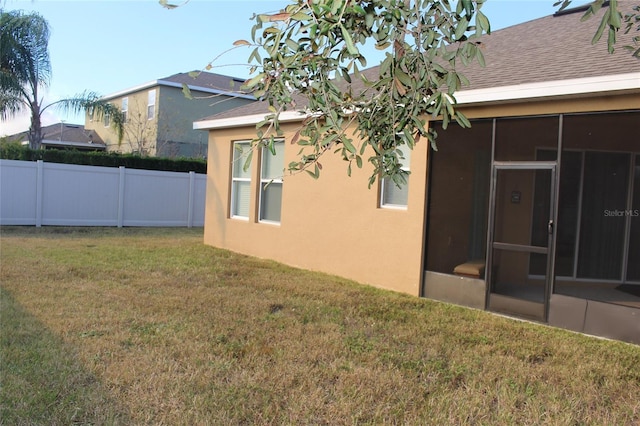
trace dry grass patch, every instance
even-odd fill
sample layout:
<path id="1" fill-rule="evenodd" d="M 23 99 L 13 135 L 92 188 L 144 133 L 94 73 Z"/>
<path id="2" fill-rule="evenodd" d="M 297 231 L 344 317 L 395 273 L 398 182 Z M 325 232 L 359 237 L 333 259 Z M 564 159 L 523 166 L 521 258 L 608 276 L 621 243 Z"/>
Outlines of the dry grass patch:
<path id="1" fill-rule="evenodd" d="M 86 422 L 132 424 L 569 424 L 640 424 L 640 347 L 598 339 L 367 287 L 331 276 L 294 269 L 273 262 L 242 256 L 203 245 L 201 231 L 176 229 L 124 230 L 4 227 L 1 240 L 2 324 L 0 417 L 10 423 L 67 424 L 76 410 Z M 58 386 L 54 400 L 39 401 L 17 390 L 24 382 L 36 387 Z M 24 351 L 38 351 L 55 362 L 28 369 L 21 366 Z M 62 384 L 68 377 L 48 377 L 65 359 L 67 374 L 78 379 L 72 389 Z M 23 329 L 18 314 L 6 313 L 14 309 L 32 325 Z M 31 343 L 17 344 L 18 334 L 28 335 Z M 52 342 L 43 346 L 36 343 L 44 334 Z"/>

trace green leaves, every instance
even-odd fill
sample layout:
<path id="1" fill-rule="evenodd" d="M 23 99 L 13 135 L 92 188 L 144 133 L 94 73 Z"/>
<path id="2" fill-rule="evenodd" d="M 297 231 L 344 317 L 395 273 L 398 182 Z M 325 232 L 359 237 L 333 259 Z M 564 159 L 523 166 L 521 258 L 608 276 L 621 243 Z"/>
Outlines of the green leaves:
<path id="1" fill-rule="evenodd" d="M 49 24 L 42 16 L 36 13 L 25 13 L 21 11 L 6 11 L 0 7 L 0 118 L 7 119 L 14 116 L 23 111 L 28 110 L 31 116 L 31 125 L 28 133 L 30 148 L 39 149 L 43 137 L 41 119 L 42 111 L 47 107 L 42 104 L 43 98 L 38 93 L 39 88 L 48 86 L 51 76 L 51 65 L 48 46 L 50 33 Z"/>
<path id="2" fill-rule="evenodd" d="M 347 29 L 344 25 L 340 24 L 339 26 L 346 45 L 348 51 L 351 55 L 355 56 L 359 54 L 359 51 L 355 45 L 352 38 Z"/>
<path id="3" fill-rule="evenodd" d="M 246 172 L 250 169 L 250 166 L 251 164 L 254 151 L 253 149 L 250 149 L 247 154 L 245 160 L 243 164 L 243 171 Z"/>
<path id="4" fill-rule="evenodd" d="M 356 149 L 352 142 L 349 138 L 344 138 L 342 141 L 343 144 L 345 148 L 348 152 L 352 154 L 356 154 Z"/>
<path id="5" fill-rule="evenodd" d="M 171 10 L 179 7 L 179 5 L 171 3 L 170 3 L 166 0 L 159 0 L 158 3 L 163 7 Z"/>
<path id="6" fill-rule="evenodd" d="M 596 44 L 602 37 L 605 30 L 608 30 L 607 45 L 609 53 L 613 53 L 616 40 L 616 34 L 618 30 L 622 28 L 622 15 L 617 8 L 618 0 L 610 0 L 597 29 L 592 39 L 592 44 Z M 605 6 L 605 0 L 594 0 L 589 7 L 581 19 L 581 21 L 585 21 L 595 15 L 599 10 Z M 626 23 L 630 22 L 633 18 L 639 16 L 636 14 L 632 14 L 624 18 Z"/>
<path id="7" fill-rule="evenodd" d="M 247 89 L 251 89 L 255 87 L 261 82 L 262 82 L 265 77 L 265 73 L 260 73 L 244 83 L 243 87 Z"/>
<path id="8" fill-rule="evenodd" d="M 456 41 L 460 41 L 469 27 L 469 22 L 467 18 L 463 17 L 458 23 L 457 27 L 456 25 L 454 36 Z"/>
<path id="9" fill-rule="evenodd" d="M 190 100 L 193 99 L 189 86 L 185 83 L 182 83 L 182 92 L 185 97 L 186 98 Z"/>
<path id="10" fill-rule="evenodd" d="M 272 114 L 257 125 L 257 141 L 276 135 L 281 135 L 279 116 L 283 111 L 305 109 L 309 114 L 292 139 L 300 148 L 299 159 L 288 165 L 291 173 L 303 172 L 317 179 L 322 169 L 318 160 L 324 155 L 338 153 L 347 164 L 347 174 L 351 173 L 352 165 L 362 168 L 367 163 L 373 167 L 370 183 L 383 175 L 402 180 L 402 173 L 398 166 L 401 149 L 410 149 L 422 138 L 435 142 L 435 133 L 426 127 L 425 117 L 441 118 L 447 124 L 454 120 L 462 126 L 469 126 L 469 121 L 456 110 L 455 100 L 451 95 L 465 84 L 466 80 L 455 68 L 458 63 L 483 62 L 483 56 L 474 40 L 490 30 L 489 19 L 479 11 L 485 0 L 463 0 L 456 2 L 454 10 L 448 1 L 435 2 L 424 0 L 374 0 L 367 2 L 348 0 L 292 0 L 280 13 L 256 16 L 251 41 L 245 44 L 257 46 L 249 57 L 255 71 L 244 87 L 263 98 L 271 107 Z M 368 41 L 373 41 L 376 48 L 390 52 L 379 66 L 377 75 L 360 73 L 358 67 L 367 64 L 359 49 Z"/>
<path id="11" fill-rule="evenodd" d="M 632 30 L 635 26 L 636 33 L 640 32 L 640 5 L 633 7 L 633 12 L 629 13 L 624 16 L 624 22 L 625 34 Z M 622 46 L 631 53 L 634 58 L 640 59 L 640 35 L 636 35 L 636 36 L 632 38 L 633 45 L 628 45 Z"/>
<path id="12" fill-rule="evenodd" d="M 476 34 L 482 34 L 483 32 L 489 34 L 491 33 L 490 23 L 488 18 L 479 10 L 478 10 L 476 14 L 475 20 L 476 30 Z"/>

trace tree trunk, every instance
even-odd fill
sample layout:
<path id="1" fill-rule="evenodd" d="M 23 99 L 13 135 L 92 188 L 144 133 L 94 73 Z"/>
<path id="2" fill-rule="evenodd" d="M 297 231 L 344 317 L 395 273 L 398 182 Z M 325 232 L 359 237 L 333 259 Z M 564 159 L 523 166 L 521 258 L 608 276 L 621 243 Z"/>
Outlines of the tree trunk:
<path id="1" fill-rule="evenodd" d="M 40 113 L 40 106 L 36 101 L 31 104 L 31 125 L 28 132 L 29 147 L 34 150 L 40 149 L 41 147 L 43 137 Z M 35 96 L 34 99 L 38 99 Z"/>

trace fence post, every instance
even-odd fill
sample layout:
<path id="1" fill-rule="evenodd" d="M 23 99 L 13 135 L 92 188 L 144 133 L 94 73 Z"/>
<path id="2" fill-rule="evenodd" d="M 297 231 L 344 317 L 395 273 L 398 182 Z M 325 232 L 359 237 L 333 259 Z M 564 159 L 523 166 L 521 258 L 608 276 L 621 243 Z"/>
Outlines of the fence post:
<path id="1" fill-rule="evenodd" d="M 125 166 L 119 166 L 119 181 L 118 204 L 118 210 L 117 227 L 122 229 L 124 221 L 124 216 L 125 184 Z"/>
<path id="2" fill-rule="evenodd" d="M 188 228 L 192 228 L 193 224 L 193 216 L 195 197 L 195 172 L 191 171 L 189 173 L 189 192 L 188 215 L 188 225 L 187 223 Z"/>
<path id="3" fill-rule="evenodd" d="M 43 160 L 37 160 L 36 165 L 37 172 L 36 177 L 36 208 L 35 227 L 42 227 L 43 194 L 44 186 L 44 181 L 43 177 L 44 173 L 43 166 Z"/>

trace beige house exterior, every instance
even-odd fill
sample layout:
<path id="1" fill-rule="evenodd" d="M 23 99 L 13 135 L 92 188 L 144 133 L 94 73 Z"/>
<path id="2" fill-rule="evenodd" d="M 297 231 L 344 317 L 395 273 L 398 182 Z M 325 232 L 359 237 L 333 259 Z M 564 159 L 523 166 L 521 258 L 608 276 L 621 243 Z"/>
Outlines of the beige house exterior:
<path id="1" fill-rule="evenodd" d="M 487 68 L 472 66 L 463 71 L 472 85 L 456 94 L 458 103 L 472 123 L 470 130 L 451 125 L 446 131 L 436 119 L 428 124 L 439 129 L 438 152 L 419 142 L 410 154 L 408 186 L 395 194 L 383 181 L 367 189 L 369 170 L 354 169 L 350 178 L 339 155 L 323 157 L 321 177 L 316 181 L 304 174 L 288 175 L 281 170 L 298 155 L 299 147 L 290 143 L 304 116 L 302 112 L 286 112 L 281 118 L 285 132 L 275 156 L 257 149 L 247 171 L 242 168 L 248 142 L 256 137 L 255 124 L 265 119 L 266 106 L 255 104 L 197 121 L 193 127 L 209 131 L 208 177 L 204 243 L 311 270 L 329 273 L 381 288 L 500 313 L 599 336 L 640 344 L 640 62 L 621 48 L 609 56 L 605 42 L 592 46 L 590 41 L 600 19 L 580 23 L 581 12 L 568 11 L 494 32 L 483 41 Z M 618 45 L 630 44 L 632 35 L 619 35 Z M 640 4 L 627 1 L 625 9 Z"/>
<path id="2" fill-rule="evenodd" d="M 105 96 L 103 99 L 119 107 L 126 115 L 123 141 L 119 141 L 111 123 L 110 117 L 104 117 L 95 121 L 89 113 L 85 120 L 85 128 L 96 132 L 105 143 L 109 152 L 133 153 L 163 157 L 172 157 L 205 158 L 207 151 L 207 137 L 205 133 L 193 129 L 192 121 L 208 116 L 255 102 L 253 95 L 242 92 L 239 88 L 245 80 L 217 74 L 202 72 L 193 77 L 188 73 L 180 73 Z M 188 98 L 183 92 L 184 84 L 189 88 L 192 98 Z"/>

